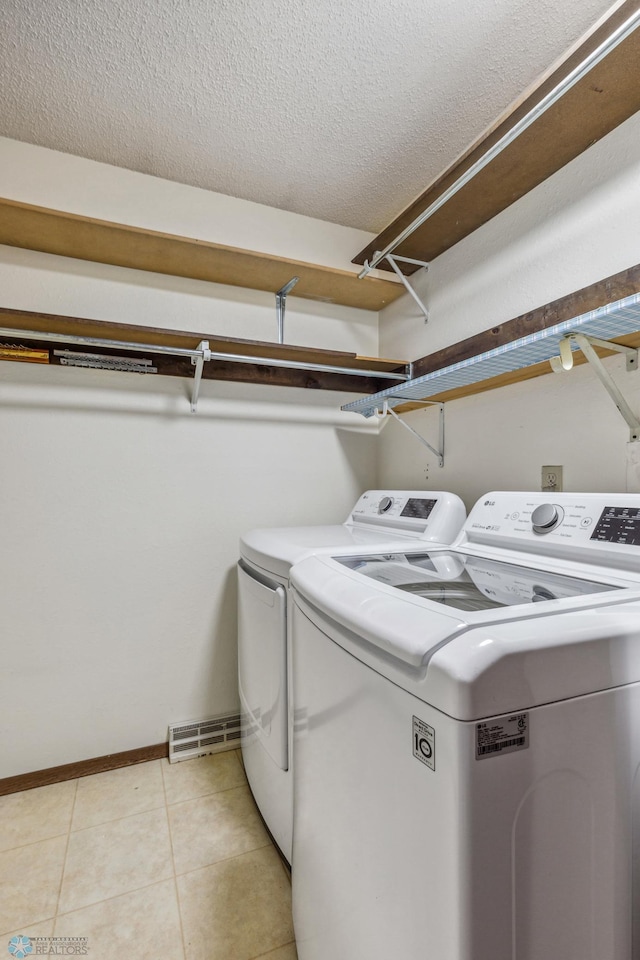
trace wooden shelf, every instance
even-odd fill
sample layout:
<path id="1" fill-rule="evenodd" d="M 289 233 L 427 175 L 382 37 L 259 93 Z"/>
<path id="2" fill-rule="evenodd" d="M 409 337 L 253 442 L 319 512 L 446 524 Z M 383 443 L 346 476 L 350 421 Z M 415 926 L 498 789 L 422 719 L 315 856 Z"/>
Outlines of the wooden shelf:
<path id="1" fill-rule="evenodd" d="M 494 217 L 576 157 L 640 109 L 640 87 L 638 65 L 640 61 L 640 30 L 636 30 L 613 50 L 487 166 L 393 251 L 397 255 L 430 261 Z M 640 8 L 640 0 L 626 0 L 600 28 L 570 53 L 566 59 L 496 121 L 495 125 L 449 168 L 411 205 L 354 258 L 354 263 L 362 264 L 389 244 L 534 107 L 618 26 Z M 399 264 L 408 275 L 418 267 Z M 377 269 L 391 269 L 384 260 Z"/>
<path id="2" fill-rule="evenodd" d="M 360 281 L 355 273 L 239 249 L 209 242 L 96 219 L 0 198 L 0 243 L 67 257 L 275 293 L 295 275 L 301 278 L 290 296 L 377 311 L 402 295 L 405 287 L 395 281 L 367 277 Z"/>
<path id="3" fill-rule="evenodd" d="M 317 349 L 267 342 L 223 337 L 213 334 L 187 332 L 142 326 L 0 308 L 0 327 L 10 329 L 15 336 L 15 342 L 47 350 L 68 349 L 111 355 L 122 353 L 115 342 L 113 347 L 88 345 L 73 347 L 63 341 L 38 340 L 38 333 L 116 341 L 139 344 L 140 352 L 128 355 L 145 357 L 145 345 L 155 345 L 195 351 L 202 340 L 208 340 L 211 352 L 314 364 L 372 371 L 372 376 L 367 377 L 338 372 L 299 370 L 275 366 L 263 366 L 256 363 L 219 360 L 212 360 L 204 364 L 203 378 L 317 389 L 327 389 L 368 394 L 378 391 L 394 381 L 375 377 L 376 372 L 406 374 L 406 361 L 361 356 L 352 353 Z M 153 361 L 159 374 L 192 378 L 194 369 L 189 358 L 153 354 Z M 57 363 L 58 359 L 52 356 L 50 362 Z M 2 335 L 0 343 L 8 338 Z M 25 331 L 33 332 L 28 338 Z"/>

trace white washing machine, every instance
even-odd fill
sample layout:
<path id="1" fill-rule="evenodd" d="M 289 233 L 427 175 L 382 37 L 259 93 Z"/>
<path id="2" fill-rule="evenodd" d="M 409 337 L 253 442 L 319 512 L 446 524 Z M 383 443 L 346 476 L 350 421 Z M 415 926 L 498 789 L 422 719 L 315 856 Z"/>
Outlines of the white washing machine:
<path id="1" fill-rule="evenodd" d="M 356 550 L 400 549 L 415 542 L 449 544 L 458 533 L 466 516 L 464 505 L 458 497 L 450 493 L 427 491 L 373 491 L 362 494 L 345 523 L 325 526 L 261 529 L 252 530 L 241 539 L 238 573 L 238 646 L 243 758 L 248 780 L 262 816 L 287 860 L 291 860 L 293 784 L 292 779 L 290 688 L 290 630 L 288 613 L 289 571 L 294 562 L 319 551 L 351 553 Z"/>
<path id="2" fill-rule="evenodd" d="M 350 557 L 315 556 L 301 561 L 291 572 L 294 606 L 295 766 L 293 876 L 294 922 L 299 960 L 639 960 L 640 946 L 640 495 L 491 493 L 477 502 L 452 549 L 366 552 Z"/>

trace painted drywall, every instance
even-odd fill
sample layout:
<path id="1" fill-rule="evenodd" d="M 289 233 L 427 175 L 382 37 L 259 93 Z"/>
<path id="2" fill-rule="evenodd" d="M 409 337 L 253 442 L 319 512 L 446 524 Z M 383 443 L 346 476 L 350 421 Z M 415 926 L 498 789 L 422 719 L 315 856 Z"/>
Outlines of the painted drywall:
<path id="1" fill-rule="evenodd" d="M 203 382 L 197 415 L 191 415 L 187 380 L 11 363 L 0 366 L 0 506 L 2 603 L 0 607 L 3 665 L 0 675 L 0 778 L 165 741 L 168 724 L 237 709 L 235 579 L 239 534 L 254 526 L 336 522 L 343 519 L 361 491 L 375 482 L 375 430 L 338 410 L 346 394 Z M 276 339 L 275 306 L 270 295 L 0 247 L 0 283 L 3 306 L 261 339 Z M 377 354 L 377 314 L 292 299 L 287 308 L 286 341 Z M 49 174 L 47 151 L 43 151 L 42 180 Z M 166 183 L 167 207 L 171 206 L 174 186 Z M 155 180 L 148 188 L 155 202 L 160 185 Z M 110 183 L 130 174 L 112 170 Z M 150 179 L 137 174 L 139 192 Z"/>
<path id="2" fill-rule="evenodd" d="M 273 208 L 257 203 L 174 182 L 6 138 L 0 136 L 1 197 L 80 215 L 212 242 L 295 260 L 328 266 L 356 273 L 361 269 L 350 262 L 354 255 L 375 237 L 372 233 Z M 388 274 L 376 270 L 374 275 L 388 279 Z"/>
<path id="3" fill-rule="evenodd" d="M 491 327 L 640 262 L 640 234 L 636 228 L 640 214 L 640 115 L 636 115 L 509 209 L 435 260 L 415 283 L 431 310 L 426 326 L 408 295 L 381 312 L 380 338 L 382 355 L 422 356 Z M 584 368 L 504 388 L 446 405 L 446 467 L 439 469 L 433 457 L 396 424 L 387 426 L 381 438 L 379 479 L 382 484 L 416 484 L 421 481 L 458 492 L 469 506 L 489 489 L 539 489 L 542 464 L 563 464 L 565 489 L 615 491 L 638 490 L 636 476 L 627 477 L 627 428 L 602 386 L 589 369 Z M 640 410 L 637 373 L 628 374 L 619 359 L 605 361 L 636 410 Z M 435 412 L 411 413 L 406 420 L 415 428 L 436 434 Z"/>

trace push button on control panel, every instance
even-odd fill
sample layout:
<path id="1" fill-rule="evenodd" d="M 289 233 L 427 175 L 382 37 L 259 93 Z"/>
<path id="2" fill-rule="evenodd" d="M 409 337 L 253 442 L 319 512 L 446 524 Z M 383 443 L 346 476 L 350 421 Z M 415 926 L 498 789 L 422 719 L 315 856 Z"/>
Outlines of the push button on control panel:
<path id="1" fill-rule="evenodd" d="M 550 532 L 558 526 L 562 521 L 564 517 L 564 510 L 556 504 L 547 503 L 540 505 L 533 510 L 531 517 L 533 531 L 538 534 L 545 534 Z"/>

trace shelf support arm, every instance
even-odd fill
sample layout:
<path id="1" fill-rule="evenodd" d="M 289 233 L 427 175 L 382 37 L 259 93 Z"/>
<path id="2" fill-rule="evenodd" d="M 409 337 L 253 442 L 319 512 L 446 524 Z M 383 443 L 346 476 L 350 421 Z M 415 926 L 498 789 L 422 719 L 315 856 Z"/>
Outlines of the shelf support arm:
<path id="1" fill-rule="evenodd" d="M 192 390 L 191 409 L 192 414 L 196 412 L 204 365 L 205 361 L 210 361 L 212 357 L 208 340 L 202 340 L 198 345 L 198 349 L 199 355 L 191 357 L 191 363 L 195 366 L 195 370 Z"/>
<path id="2" fill-rule="evenodd" d="M 445 418 L 444 409 L 444 403 L 435 401 L 426 401 L 428 400 L 416 401 L 412 400 L 411 403 L 419 404 L 422 406 L 437 406 L 439 409 L 439 436 L 437 449 L 433 446 L 419 433 L 399 416 L 389 404 L 389 400 L 398 399 L 402 399 L 390 397 L 383 401 L 382 409 L 376 410 L 376 415 L 384 418 L 387 414 L 394 418 L 400 425 L 412 434 L 418 441 L 429 449 L 438 459 L 438 463 L 440 467 L 444 467 Z"/>
<path id="3" fill-rule="evenodd" d="M 387 260 L 395 273 L 401 281 L 418 306 L 424 317 L 425 324 L 429 318 L 428 310 L 424 303 L 401 270 L 397 265 L 398 262 L 408 263 L 428 269 L 429 263 L 424 261 L 400 256 L 388 253 L 379 258 L 378 263 L 385 259 Z M 366 261 L 364 269 L 368 271 L 370 268 Z M 379 253 L 375 253 L 374 258 L 379 257 Z"/>
<path id="4" fill-rule="evenodd" d="M 574 341 L 580 349 L 605 388 L 630 429 L 630 438 L 631 442 L 640 440 L 640 421 L 624 398 L 619 388 L 607 370 L 593 347 L 597 347 L 621 353 L 626 356 L 626 371 L 638 370 L 638 350 L 621 344 L 592 337 L 579 333 L 568 333 L 560 342 L 560 357 L 554 357 L 550 362 L 554 372 L 572 369 L 573 363 L 570 341 Z"/>

